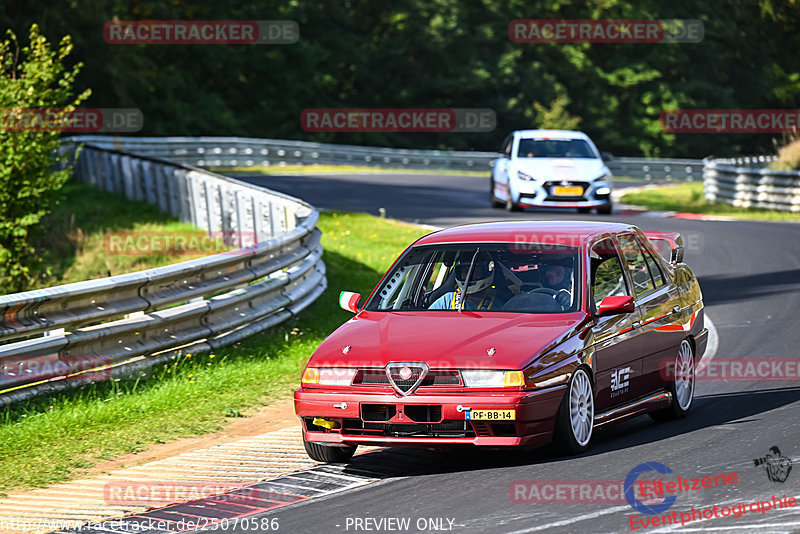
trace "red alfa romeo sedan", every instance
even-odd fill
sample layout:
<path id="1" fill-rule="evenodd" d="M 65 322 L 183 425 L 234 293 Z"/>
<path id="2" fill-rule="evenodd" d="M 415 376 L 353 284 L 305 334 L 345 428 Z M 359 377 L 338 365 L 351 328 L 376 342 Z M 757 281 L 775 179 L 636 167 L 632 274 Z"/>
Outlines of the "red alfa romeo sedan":
<path id="1" fill-rule="evenodd" d="M 682 237 L 675 233 L 645 233 L 634 226 L 614 223 L 521 221 L 472 224 L 439 231 L 419 239 L 405 250 L 363 304 L 359 294 L 343 292 L 340 301 L 355 316 L 329 336 L 311 357 L 295 395 L 295 409 L 303 424 L 305 449 L 314 461 L 347 462 L 359 445 L 443 447 L 466 445 L 495 448 L 541 446 L 554 441 L 564 454 L 580 453 L 588 447 L 595 427 L 647 412 L 656 419 L 685 417 L 691 406 L 694 393 L 694 369 L 707 344 L 702 297 L 697 279 L 683 260 Z"/>

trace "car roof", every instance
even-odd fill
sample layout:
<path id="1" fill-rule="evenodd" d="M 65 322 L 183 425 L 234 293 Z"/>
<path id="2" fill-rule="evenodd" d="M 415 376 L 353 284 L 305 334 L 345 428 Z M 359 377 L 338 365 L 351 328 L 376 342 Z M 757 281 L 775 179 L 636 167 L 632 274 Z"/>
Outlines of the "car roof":
<path id="1" fill-rule="evenodd" d="M 537 139 L 550 137 L 576 139 L 589 139 L 585 133 L 579 131 L 559 130 L 554 130 L 534 129 L 532 130 L 520 130 L 516 132 L 520 138 L 533 139 Z"/>
<path id="2" fill-rule="evenodd" d="M 415 245 L 469 242 L 504 242 L 561 244 L 577 246 L 584 244 L 597 235 L 635 230 L 636 226 L 620 223 L 581 221 L 506 221 L 500 222 L 477 223 L 458 226 L 435 232 L 419 239 Z"/>

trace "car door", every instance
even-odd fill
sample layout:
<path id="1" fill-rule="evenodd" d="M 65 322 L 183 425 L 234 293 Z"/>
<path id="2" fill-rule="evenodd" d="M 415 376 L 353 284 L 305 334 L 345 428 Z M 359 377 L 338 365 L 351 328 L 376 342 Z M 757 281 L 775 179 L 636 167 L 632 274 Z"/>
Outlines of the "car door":
<path id="1" fill-rule="evenodd" d="M 647 246 L 646 236 L 626 232 L 618 237 L 624 259 L 634 287 L 636 306 L 640 314 L 641 320 L 639 327 L 644 342 L 642 346 L 645 353 L 642 363 L 642 370 L 645 389 L 649 392 L 663 388 L 663 379 L 659 370 L 666 369 L 666 363 L 674 360 L 677 349 L 683 337 L 683 329 L 672 324 L 679 314 L 680 302 L 678 290 L 670 281 L 654 259 L 652 247 Z"/>
<path id="2" fill-rule="evenodd" d="M 512 149 L 514 138 L 513 132 L 505 138 L 501 146 L 501 156 L 495 162 L 493 171 L 494 183 L 494 196 L 499 199 L 506 200 L 509 188 L 508 184 L 509 176 L 509 168 L 511 161 Z"/>
<path id="3" fill-rule="evenodd" d="M 629 402 L 640 395 L 641 369 L 641 359 L 635 358 L 637 339 L 640 332 L 633 325 L 641 320 L 638 308 L 636 312 L 596 318 L 592 330 L 594 353 L 594 360 L 596 399 L 596 409 L 599 413 Z M 617 247 L 613 239 L 609 236 L 593 244 L 589 250 L 589 303 L 594 316 L 600 303 L 607 296 L 633 296 Z"/>

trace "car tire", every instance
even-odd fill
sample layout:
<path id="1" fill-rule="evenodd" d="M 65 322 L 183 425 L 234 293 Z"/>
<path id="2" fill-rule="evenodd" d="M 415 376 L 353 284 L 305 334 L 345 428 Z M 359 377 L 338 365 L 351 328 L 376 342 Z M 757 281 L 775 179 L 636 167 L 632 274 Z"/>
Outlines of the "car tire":
<path id="1" fill-rule="evenodd" d="M 669 385 L 669 390 L 672 395 L 672 403 L 670 407 L 649 413 L 650 417 L 657 421 L 680 419 L 686 417 L 690 409 L 693 400 L 695 384 L 694 353 L 692 345 L 688 339 L 684 339 L 679 346 L 675 361 L 675 369 L 671 372 L 674 376 Z"/>
<path id="2" fill-rule="evenodd" d="M 513 201 L 513 197 L 509 187 L 507 195 L 507 199 L 505 203 L 505 209 L 509 212 L 517 212 L 521 210 L 521 208 L 518 204 Z"/>
<path id="3" fill-rule="evenodd" d="M 557 418 L 554 439 L 554 444 L 559 454 L 578 454 L 588 449 L 592 434 L 594 421 L 594 393 L 589 375 L 585 368 L 579 367 L 573 374 L 569 382 L 560 406 Z"/>
<path id="4" fill-rule="evenodd" d="M 319 462 L 334 463 L 343 463 L 349 461 L 356 451 L 357 446 L 346 446 L 346 447 L 326 445 L 308 441 L 304 437 L 303 441 L 305 450 L 311 459 Z"/>
<path id="5" fill-rule="evenodd" d="M 612 214 L 613 210 L 613 204 L 609 202 L 608 204 L 602 206 L 597 208 L 597 213 L 599 214 L 608 215 Z"/>
<path id="6" fill-rule="evenodd" d="M 496 198 L 494 194 L 495 183 L 493 177 L 490 177 L 490 204 L 492 208 L 502 208 L 504 205 L 504 203 Z"/>
<path id="7" fill-rule="evenodd" d="M 580 207 L 576 209 L 579 211 L 577 212 L 583 214 L 587 214 L 591 212 L 592 208 L 584 207 Z"/>

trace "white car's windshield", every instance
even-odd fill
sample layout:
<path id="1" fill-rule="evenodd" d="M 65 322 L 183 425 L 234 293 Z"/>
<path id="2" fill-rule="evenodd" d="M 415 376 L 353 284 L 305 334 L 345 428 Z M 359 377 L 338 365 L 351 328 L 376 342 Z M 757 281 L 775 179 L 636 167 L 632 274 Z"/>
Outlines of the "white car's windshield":
<path id="1" fill-rule="evenodd" d="M 414 247 L 407 252 L 384 279 L 367 305 L 369 311 L 421 311 L 425 310 L 456 311 L 554 313 L 574 312 L 579 309 L 580 282 L 578 248 L 573 246 L 529 243 L 474 243 L 453 245 L 427 245 Z"/>
<path id="2" fill-rule="evenodd" d="M 582 139 L 520 139 L 517 156 L 521 158 L 572 158 L 597 159 L 596 155 L 588 143 Z"/>

